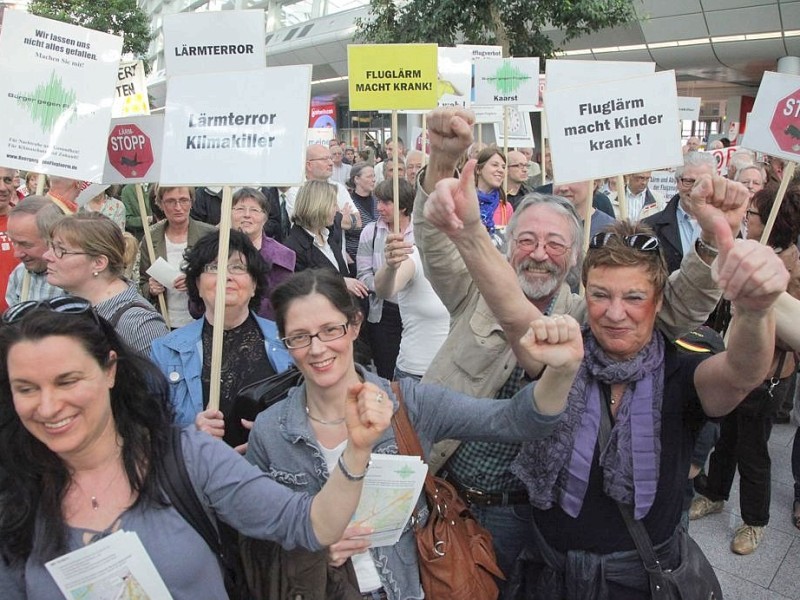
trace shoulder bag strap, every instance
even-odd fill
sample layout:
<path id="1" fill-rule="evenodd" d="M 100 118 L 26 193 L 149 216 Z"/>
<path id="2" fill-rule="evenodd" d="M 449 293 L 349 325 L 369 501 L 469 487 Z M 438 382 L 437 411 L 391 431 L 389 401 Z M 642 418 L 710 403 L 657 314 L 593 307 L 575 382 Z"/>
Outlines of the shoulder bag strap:
<path id="1" fill-rule="evenodd" d="M 181 441 L 181 430 L 174 426 L 170 433 L 170 443 L 162 462 L 161 485 L 172 504 L 184 520 L 192 526 L 216 555 L 221 558 L 222 554 L 222 547 L 218 533 L 201 503 L 192 485 L 184 460 Z"/>
<path id="2" fill-rule="evenodd" d="M 400 454 L 420 456 L 424 459 L 422 448 L 415 430 L 411 424 L 403 399 L 402 391 L 398 382 L 395 381 L 391 383 L 392 389 L 398 401 L 399 406 L 392 418 L 392 423 L 394 430 Z M 424 487 L 428 497 L 436 496 L 437 490 L 436 484 L 429 470 L 426 475 Z"/>
<path id="3" fill-rule="evenodd" d="M 647 570 L 654 574 L 661 576 L 661 567 L 650 538 L 642 522 L 634 518 L 631 506 L 616 502 L 618 508 L 640 556 Z M 608 400 L 610 393 L 608 386 L 601 384 L 601 415 L 598 439 L 601 451 L 607 446 L 612 427 L 610 409 Z"/>

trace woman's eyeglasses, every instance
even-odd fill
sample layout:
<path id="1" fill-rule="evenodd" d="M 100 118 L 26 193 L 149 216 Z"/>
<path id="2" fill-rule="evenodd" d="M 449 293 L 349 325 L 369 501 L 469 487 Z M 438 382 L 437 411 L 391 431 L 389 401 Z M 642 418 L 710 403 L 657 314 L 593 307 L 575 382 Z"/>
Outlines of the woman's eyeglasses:
<path id="1" fill-rule="evenodd" d="M 66 249 L 51 242 L 48 245 L 50 250 L 56 258 L 61 259 L 66 255 L 90 255 L 86 252 L 76 251 L 71 251 Z"/>
<path id="2" fill-rule="evenodd" d="M 92 307 L 92 304 L 86 299 L 73 296 L 61 296 L 59 297 L 38 301 L 24 301 L 9 308 L 2 314 L 2 322 L 6 324 L 11 324 L 19 321 L 29 314 L 38 309 L 45 309 L 55 313 L 76 315 L 88 313 L 94 318 L 95 322 L 99 324 L 98 318 Z"/>
<path id="3" fill-rule="evenodd" d="M 627 246 L 636 250 L 644 252 L 657 252 L 660 245 L 657 237 L 647 234 L 636 234 L 624 236 L 620 236 L 612 232 L 600 232 L 591 238 L 589 249 L 597 249 L 605 247 L 611 239 L 617 239 Z"/>
<path id="4" fill-rule="evenodd" d="M 322 342 L 329 342 L 344 337 L 347 332 L 348 324 L 344 324 L 327 326 L 322 329 L 315 334 L 299 334 L 281 338 L 287 348 L 292 349 L 297 349 L 307 347 L 311 345 L 313 338 L 317 338 Z"/>
<path id="5" fill-rule="evenodd" d="M 241 262 L 228 263 L 227 272 L 234 275 L 242 275 L 248 273 L 247 265 Z M 203 272 L 211 274 L 217 274 L 219 270 L 219 265 L 215 262 L 206 264 L 203 268 Z"/>

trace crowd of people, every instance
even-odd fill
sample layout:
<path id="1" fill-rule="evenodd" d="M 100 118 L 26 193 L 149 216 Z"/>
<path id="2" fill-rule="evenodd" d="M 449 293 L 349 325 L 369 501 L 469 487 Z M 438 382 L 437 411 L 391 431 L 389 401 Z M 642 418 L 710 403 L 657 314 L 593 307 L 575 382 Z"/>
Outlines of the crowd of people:
<path id="1" fill-rule="evenodd" d="M 322 569 L 347 567 L 351 598 L 409 600 L 424 598 L 412 522 L 393 546 L 371 548 L 369 527 L 350 524 L 373 453 L 398 453 L 391 417 L 399 405 L 389 381 L 396 380 L 430 469 L 451 483 L 493 539 L 501 598 L 650 599 L 650 583 L 623 514 L 642 523 L 664 570 L 679 567 L 692 520 L 723 510 L 738 468 L 743 525 L 734 531 L 730 549 L 743 555 L 756 551 L 770 517 L 770 462 L 767 444 L 774 421 L 788 417 L 798 365 L 800 298 L 800 183 L 791 181 L 768 240 L 760 241 L 777 195 L 774 172 L 745 149 L 732 156 L 728 177 L 720 176 L 710 155 L 689 147 L 675 173 L 677 192 L 670 200 L 649 189 L 650 172 L 628 174 L 623 191 L 608 182 L 553 183 L 550 163 L 534 174 L 533 151 L 475 144 L 473 113 L 448 107 L 428 114 L 430 153 L 406 149 L 400 137 L 386 141 L 384 161 L 336 141 L 308 146 L 303 184 L 293 187 L 242 187 L 233 194 L 227 266 L 217 264 L 222 201 L 219 188 L 150 186 L 148 214 L 142 216 L 128 189 L 104 192 L 78 208 L 78 186 L 52 177 L 46 194 L 35 194 L 37 179 L 0 167 L 0 224 L 8 243 L 0 245 L 0 278 L 5 288 L 0 340 L 0 598 L 57 598 L 60 593 L 45 563 L 122 530 L 137 534 L 173 598 L 224 598 L 230 591 L 219 558 L 174 502 L 164 478 L 178 453 L 204 511 L 214 519 L 223 543 L 238 548 L 238 538 L 276 542 L 292 561 L 302 554 L 323 556 Z M 235 414 L 234 401 L 243 388 L 297 370 L 297 386 L 252 421 Z M 220 382 L 212 382 L 213 335 L 219 285 L 225 285 Z M 726 337 L 714 353 L 686 351 L 685 339 L 699 331 Z M 800 529 L 800 436 L 794 436 L 795 499 L 791 515 Z M 141 237 L 149 227 L 154 256 Z"/>

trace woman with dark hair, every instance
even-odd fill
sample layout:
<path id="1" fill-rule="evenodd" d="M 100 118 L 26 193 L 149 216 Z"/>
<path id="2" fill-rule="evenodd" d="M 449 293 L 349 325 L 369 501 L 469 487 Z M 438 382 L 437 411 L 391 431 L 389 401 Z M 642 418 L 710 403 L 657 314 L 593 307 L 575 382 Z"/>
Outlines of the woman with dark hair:
<path id="1" fill-rule="evenodd" d="M 169 333 L 164 320 L 146 299 L 139 294 L 135 285 L 124 277 L 125 265 L 125 241 L 121 229 L 112 221 L 104 216 L 94 213 L 82 213 L 65 217 L 53 226 L 50 236 L 50 249 L 43 255 L 47 265 L 47 283 L 77 296 L 88 299 L 96 309 L 98 314 L 109 321 L 123 340 L 135 350 L 145 356 L 149 355 L 153 340 Z"/>
<path id="2" fill-rule="evenodd" d="M 44 563 L 119 531 L 135 532 L 174 600 L 227 597 L 218 557 L 168 499 L 162 485 L 165 459 L 172 450 L 171 412 L 164 378 L 147 360 L 130 351 L 106 321 L 98 316 L 87 301 L 71 297 L 19 304 L 5 313 L 0 331 L 0 467 L 6 471 L 7 482 L 0 491 L 0 598 L 56 598 L 63 597 Z M 377 402 L 374 396 L 352 389 L 347 401 L 347 447 L 340 463 L 316 498 L 276 484 L 225 445 L 188 427 L 178 434 L 184 463 L 199 502 L 208 514 L 254 538 L 275 540 L 288 548 L 299 546 L 317 551 L 340 538 L 358 502 L 362 484 L 351 472 L 361 475 L 374 444 L 390 422 L 390 404 Z"/>
<path id="3" fill-rule="evenodd" d="M 236 421 L 230 413 L 231 404 L 238 391 L 248 384 L 285 370 L 291 365 L 291 359 L 278 338 L 275 323 L 255 315 L 265 291 L 265 280 L 268 267 L 243 232 L 231 230 L 226 284 L 225 321 L 223 339 L 220 411 L 205 410 L 209 400 L 213 328 L 217 277 L 218 232 L 212 232 L 199 239 L 185 257 L 184 270 L 189 298 L 193 305 L 204 306 L 204 316 L 153 343 L 151 358 L 168 379 L 170 387 L 170 398 L 176 415 L 175 422 L 183 426 L 194 423 L 198 428 L 220 438 L 235 436 L 239 439 L 244 433 L 242 423 Z"/>
<path id="4" fill-rule="evenodd" d="M 234 192 L 232 200 L 232 228 L 237 229 L 246 234 L 250 241 L 258 251 L 268 267 L 265 281 L 267 292 L 262 295 L 261 304 L 257 311 L 257 315 L 273 320 L 274 316 L 269 298 L 269 292 L 289 277 L 294 271 L 296 259 L 295 252 L 266 235 L 264 228 L 269 217 L 269 204 L 265 195 L 255 188 L 245 187 Z"/>
<path id="5" fill-rule="evenodd" d="M 259 415 L 251 435 L 246 456 L 271 476 L 295 489 L 312 492 L 322 486 L 345 444 L 345 391 L 355 385 L 396 406 L 397 402 L 389 382 L 355 364 L 352 350 L 364 318 L 357 300 L 348 291 L 341 278 L 326 270 L 305 270 L 278 287 L 271 296 L 281 337 L 304 378 L 303 384 L 292 390 L 287 398 Z M 427 459 L 434 442 L 446 438 L 505 441 L 531 439 L 546 435 L 556 423 L 582 353 L 577 323 L 569 317 L 556 319 L 544 318 L 534 323 L 522 343 L 533 356 L 551 365 L 539 381 L 520 390 L 511 400 L 478 400 L 439 386 L 421 384 L 407 377 L 399 382 L 410 421 L 417 431 Z M 361 593 L 366 597 L 397 600 L 422 598 L 413 527 L 407 526 L 397 545 L 368 549 L 370 544 L 368 527 L 351 526 L 340 541 L 329 548 L 330 565 L 339 566 L 352 558 Z M 374 448 L 377 453 L 397 454 L 397 443 L 392 429 L 386 431 Z"/>
<path id="6" fill-rule="evenodd" d="M 777 338 L 769 373 L 771 377 L 750 392 L 742 403 L 722 420 L 719 439 L 710 458 L 707 484 L 693 500 L 689 513 L 690 519 L 698 519 L 710 514 L 722 511 L 730 493 L 737 467 L 740 475 L 740 489 L 739 500 L 743 524 L 736 529 L 730 548 L 736 554 L 749 554 L 755 551 L 762 540 L 770 517 L 771 479 L 771 463 L 768 444 L 775 415 L 790 392 L 797 365 L 793 350 Z M 792 186 L 787 191 L 777 215 L 767 243 L 784 263 L 790 275 L 787 291 L 791 296 L 800 299 L 800 253 L 795 243 L 800 233 L 800 187 Z M 748 239 L 760 240 L 774 203 L 778 185 L 771 184 L 753 195 L 748 213 Z M 792 510 L 800 521 L 800 496 Z"/>
<path id="7" fill-rule="evenodd" d="M 403 325 L 396 295 L 384 299 L 376 294 L 375 276 L 384 264 L 383 252 L 388 235 L 394 231 L 394 212 L 393 181 L 385 180 L 376 186 L 378 220 L 366 225 L 362 232 L 356 258 L 359 279 L 370 291 L 367 321 L 368 333 L 372 355 L 379 376 L 389 380 L 393 379 L 403 331 Z M 413 243 L 413 227 L 411 220 L 415 193 L 410 183 L 404 179 L 400 179 L 398 183 L 399 230 L 405 241 Z"/>
<path id="8" fill-rule="evenodd" d="M 513 207 L 507 200 L 503 188 L 506 172 L 506 159 L 502 152 L 495 146 L 490 146 L 479 152 L 475 169 L 475 181 L 482 222 L 492 235 L 497 227 L 505 227 L 513 214 Z"/>
<path id="9" fill-rule="evenodd" d="M 362 227 L 355 226 L 345 231 L 345 241 L 347 254 L 355 261 L 361 232 L 366 225 L 376 220 L 376 200 L 373 193 L 375 188 L 376 182 L 375 172 L 373 166 L 365 162 L 358 162 L 352 166 L 348 182 L 348 186 L 352 200 L 361 217 Z"/>

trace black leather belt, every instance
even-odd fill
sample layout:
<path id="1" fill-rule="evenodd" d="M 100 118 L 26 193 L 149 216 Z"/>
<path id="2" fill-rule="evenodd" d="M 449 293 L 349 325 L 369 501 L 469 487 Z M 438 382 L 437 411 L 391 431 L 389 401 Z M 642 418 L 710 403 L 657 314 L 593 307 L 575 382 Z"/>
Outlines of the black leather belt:
<path id="1" fill-rule="evenodd" d="M 519 505 L 529 503 L 529 497 L 527 492 L 523 490 L 517 490 L 506 492 L 488 492 L 472 487 L 463 485 L 456 480 L 451 475 L 447 475 L 446 480 L 454 486 L 459 494 L 466 503 L 470 505 L 485 506 L 502 506 Z"/>

